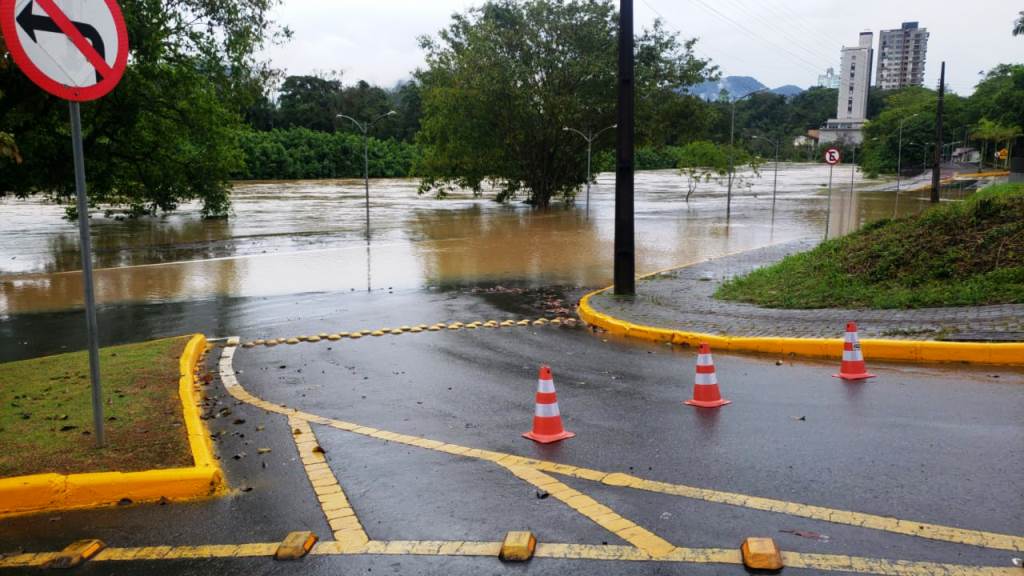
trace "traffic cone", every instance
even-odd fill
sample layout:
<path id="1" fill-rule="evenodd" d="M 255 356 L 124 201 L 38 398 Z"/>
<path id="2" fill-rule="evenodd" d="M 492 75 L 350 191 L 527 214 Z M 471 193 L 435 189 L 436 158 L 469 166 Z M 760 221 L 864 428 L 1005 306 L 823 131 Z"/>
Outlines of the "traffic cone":
<path id="1" fill-rule="evenodd" d="M 717 408 L 731 403 L 731 401 L 722 398 L 720 392 L 710 346 L 703 342 L 699 348 L 699 352 L 697 360 L 693 400 L 684 401 L 688 405 L 706 408 Z"/>
<path id="2" fill-rule="evenodd" d="M 550 368 L 546 365 L 540 366 L 538 381 L 538 388 L 536 396 L 536 406 L 532 431 L 522 434 L 527 438 L 543 444 L 548 444 L 574 437 L 575 434 L 564 430 L 559 410 L 556 393 Z"/>
<path id="3" fill-rule="evenodd" d="M 843 355 L 840 373 L 832 376 L 845 380 L 862 380 L 876 377 L 874 375 L 867 372 L 859 340 L 857 326 L 855 322 L 849 322 L 846 328 Z"/>

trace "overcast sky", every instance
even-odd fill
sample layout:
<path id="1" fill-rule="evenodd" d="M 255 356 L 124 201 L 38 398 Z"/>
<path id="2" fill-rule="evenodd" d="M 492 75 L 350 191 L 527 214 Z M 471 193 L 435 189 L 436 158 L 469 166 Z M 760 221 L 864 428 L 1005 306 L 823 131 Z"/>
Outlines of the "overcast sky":
<path id="1" fill-rule="evenodd" d="M 873 30 L 876 44 L 880 29 L 898 28 L 903 21 L 918 21 L 930 31 L 926 83 L 934 86 L 938 81 L 940 60 L 947 61 L 947 83 L 958 93 L 970 93 L 979 78 L 978 73 L 1002 62 L 1024 62 L 1024 37 L 1011 37 L 1012 22 L 1024 4 L 1016 0 L 990 0 L 967 2 L 927 0 L 860 0 L 854 3 L 831 0 L 635 0 L 637 27 L 648 25 L 660 13 L 669 28 L 682 32 L 685 37 L 699 37 L 698 54 L 712 59 L 726 75 L 752 76 L 772 87 L 793 83 L 803 88 L 815 84 L 818 75 L 830 66 L 838 69 L 841 45 L 855 45 L 860 31 Z M 270 49 L 267 54 L 276 66 L 294 74 L 341 70 L 347 84 L 360 79 L 387 86 L 409 77 L 409 73 L 424 62 L 416 37 L 435 33 L 449 22 L 451 14 L 482 3 L 478 0 L 285 0 L 275 11 L 276 20 L 294 30 L 294 38 L 287 44 Z"/>

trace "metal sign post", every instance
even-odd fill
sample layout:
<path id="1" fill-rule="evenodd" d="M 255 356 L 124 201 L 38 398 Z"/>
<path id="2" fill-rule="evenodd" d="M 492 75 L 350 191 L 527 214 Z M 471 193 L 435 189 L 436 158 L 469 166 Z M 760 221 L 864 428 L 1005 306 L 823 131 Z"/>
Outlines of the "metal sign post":
<path id="1" fill-rule="evenodd" d="M 830 169 L 828 189 L 828 203 L 826 219 L 825 240 L 827 240 L 829 236 L 830 220 L 831 215 L 832 197 L 832 185 L 833 177 L 834 165 L 830 165 Z"/>
<path id="2" fill-rule="evenodd" d="M 95 100 L 108 94 L 119 82 L 126 68 L 128 59 L 128 33 L 122 13 L 115 0 L 63 0 L 59 6 L 54 0 L 0 0 L 0 28 L 15 63 L 36 85 L 53 95 L 69 101 L 85 306 L 95 439 L 98 447 L 104 447 L 102 390 L 99 370 L 98 325 L 96 317 L 89 215 L 85 173 L 80 102 Z"/>
<path id="3" fill-rule="evenodd" d="M 834 167 L 841 162 L 841 153 L 838 149 L 833 147 L 826 150 L 825 155 L 825 161 L 830 167 L 828 191 L 828 205 L 826 218 L 825 241 L 829 236 L 831 214 L 832 198 L 832 188 Z"/>
<path id="4" fill-rule="evenodd" d="M 74 101 L 69 103 L 72 132 L 76 192 L 81 254 L 90 369 L 90 375 L 92 387 L 92 403 L 94 427 L 97 447 L 104 447 L 104 436 L 102 390 L 99 369 L 99 350 L 98 325 L 96 317 L 90 228 L 81 127 L 80 104 Z"/>

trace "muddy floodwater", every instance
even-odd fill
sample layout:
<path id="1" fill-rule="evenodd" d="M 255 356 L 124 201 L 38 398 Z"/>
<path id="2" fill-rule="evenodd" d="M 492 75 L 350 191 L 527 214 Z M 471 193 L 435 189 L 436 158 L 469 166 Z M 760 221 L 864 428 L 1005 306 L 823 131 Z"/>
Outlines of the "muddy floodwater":
<path id="1" fill-rule="evenodd" d="M 493 282 L 601 286 L 611 282 L 614 229 L 614 174 L 601 174 L 591 192 L 590 219 L 585 217 L 583 192 L 573 208 L 557 205 L 543 212 L 518 203 L 503 206 L 463 191 L 443 200 L 417 194 L 417 181 L 409 179 L 371 180 L 371 240 L 367 243 L 362 180 L 240 183 L 233 191 L 233 214 L 229 220 L 203 221 L 196 205 L 187 205 L 170 215 L 120 222 L 95 213 L 93 221 L 97 297 L 100 304 L 179 301 L 218 297 L 247 297 L 335 291 L 393 290 Z M 781 167 L 775 217 L 772 224 L 772 172 L 770 166 L 758 178 L 745 173 L 734 191 L 731 223 L 725 221 L 725 186 L 703 183 L 686 204 L 686 180 L 674 170 L 637 173 L 636 194 L 638 273 L 649 272 L 776 242 L 824 235 L 828 205 L 828 167 L 796 164 Z M 80 308 L 82 290 L 76 225 L 63 219 L 63 208 L 38 199 L 0 199 L 0 315 Z M 863 179 L 856 173 L 851 194 L 850 167 L 838 167 L 833 175 L 830 233 L 839 235 L 864 223 L 893 215 L 895 198 L 893 181 Z M 916 212 L 926 206 L 926 192 L 903 193 L 898 207 L 901 214 Z M 904 181 L 904 190 L 920 186 L 924 180 Z"/>

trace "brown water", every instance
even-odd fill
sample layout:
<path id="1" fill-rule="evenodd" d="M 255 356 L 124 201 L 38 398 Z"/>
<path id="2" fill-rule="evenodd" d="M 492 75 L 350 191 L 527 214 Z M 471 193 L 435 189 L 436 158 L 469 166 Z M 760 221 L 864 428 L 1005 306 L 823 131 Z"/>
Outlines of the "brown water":
<path id="1" fill-rule="evenodd" d="M 416 195 L 417 181 L 407 179 L 371 180 L 372 241 L 367 245 L 362 181 L 347 180 L 249 183 L 237 185 L 233 194 L 234 214 L 227 221 L 202 221 L 194 204 L 168 216 L 122 222 L 93 217 L 97 298 L 100 303 L 159 302 L 226 296 L 257 296 L 374 289 L 403 289 L 477 282 L 515 282 L 600 286 L 610 283 L 614 229 L 614 174 L 601 174 L 592 190 L 590 220 L 584 218 L 582 195 L 577 207 L 537 211 L 523 205 L 500 205 L 462 191 L 445 200 Z M 725 223 L 725 186 L 704 183 L 687 205 L 685 180 L 674 171 L 647 172 L 636 175 L 637 272 L 643 273 L 782 241 L 823 235 L 828 201 L 826 167 L 788 164 L 780 169 L 775 222 L 771 224 L 771 170 L 734 189 L 732 221 Z M 76 225 L 62 219 L 63 209 L 41 200 L 0 199 L 0 315 L 81 307 L 82 291 Z M 892 215 L 895 196 L 890 182 L 856 180 L 851 195 L 849 167 L 835 170 L 830 229 L 833 235 L 844 233 L 866 222 Z M 926 201 L 921 193 L 901 196 L 900 214 L 919 211 Z"/>

